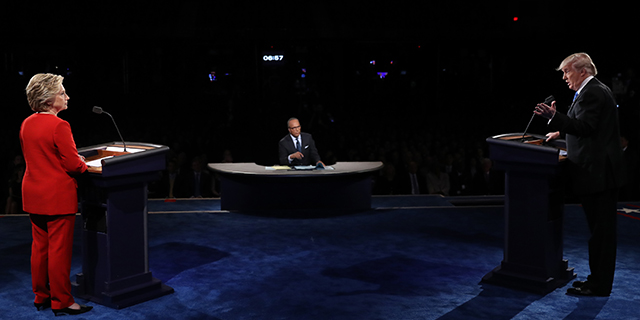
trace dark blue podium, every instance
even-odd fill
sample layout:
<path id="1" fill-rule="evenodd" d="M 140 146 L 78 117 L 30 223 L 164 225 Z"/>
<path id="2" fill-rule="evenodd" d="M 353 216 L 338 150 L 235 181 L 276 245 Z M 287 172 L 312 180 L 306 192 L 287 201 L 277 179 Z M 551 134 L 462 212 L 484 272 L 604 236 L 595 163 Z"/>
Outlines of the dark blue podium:
<path id="1" fill-rule="evenodd" d="M 541 135 L 528 134 L 525 138 L 522 133 L 513 133 L 486 138 L 490 148 L 490 157 L 495 162 L 494 169 L 505 171 L 505 196 L 504 215 L 505 219 L 504 258 L 500 265 L 483 277 L 483 282 L 544 294 L 564 285 L 577 275 L 568 266 L 568 261 L 563 258 L 563 215 L 564 209 L 563 162 L 566 157 L 560 150 L 566 150 L 564 139 L 547 143 L 543 141 L 547 138 Z"/>
<path id="2" fill-rule="evenodd" d="M 72 286 L 74 296 L 117 309 L 126 307 L 171 293 L 173 289 L 152 276 L 148 264 L 147 219 L 147 186 L 149 182 L 159 179 L 160 171 L 165 168 L 165 157 L 169 148 L 161 145 L 127 142 L 125 153 L 122 143 L 113 142 L 79 149 L 78 152 L 85 157 L 89 168 L 89 173 L 79 179 L 79 189 L 80 209 L 83 221 L 82 240 L 82 254 L 83 258 L 82 273 L 77 274 Z"/>

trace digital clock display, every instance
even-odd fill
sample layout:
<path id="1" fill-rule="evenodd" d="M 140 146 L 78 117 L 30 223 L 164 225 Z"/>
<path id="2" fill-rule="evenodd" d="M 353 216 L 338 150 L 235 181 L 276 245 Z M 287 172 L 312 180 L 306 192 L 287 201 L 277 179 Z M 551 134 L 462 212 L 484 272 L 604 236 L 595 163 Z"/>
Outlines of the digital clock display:
<path id="1" fill-rule="evenodd" d="M 284 55 L 280 55 L 264 54 L 262 58 L 264 62 L 275 61 L 283 61 L 284 57 Z"/>

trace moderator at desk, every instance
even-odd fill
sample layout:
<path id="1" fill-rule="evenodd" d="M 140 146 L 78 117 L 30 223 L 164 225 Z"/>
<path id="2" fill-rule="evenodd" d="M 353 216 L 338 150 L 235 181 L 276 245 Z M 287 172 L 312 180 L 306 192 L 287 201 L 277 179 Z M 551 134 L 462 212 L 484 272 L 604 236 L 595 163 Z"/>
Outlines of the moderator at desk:
<path id="1" fill-rule="evenodd" d="M 355 211 L 371 209 L 372 175 L 383 167 L 382 162 L 338 162 L 329 169 L 297 170 L 278 167 L 267 167 L 251 163 L 214 163 L 208 164 L 209 169 L 219 175 L 221 183 L 221 209 L 232 211 L 269 211 L 280 210 L 284 211 L 325 210 Z"/>

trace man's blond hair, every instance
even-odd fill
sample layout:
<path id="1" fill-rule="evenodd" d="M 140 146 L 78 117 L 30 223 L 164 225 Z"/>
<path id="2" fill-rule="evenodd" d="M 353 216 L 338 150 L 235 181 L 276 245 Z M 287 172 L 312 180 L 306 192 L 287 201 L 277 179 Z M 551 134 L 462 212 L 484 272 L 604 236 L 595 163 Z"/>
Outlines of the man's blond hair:
<path id="1" fill-rule="evenodd" d="M 597 71 L 596 67 L 591 58 L 588 54 L 584 53 L 574 53 L 563 60 L 559 67 L 556 70 L 560 71 L 568 66 L 572 67 L 575 70 L 580 71 L 585 68 L 589 74 L 595 76 L 597 75 Z"/>

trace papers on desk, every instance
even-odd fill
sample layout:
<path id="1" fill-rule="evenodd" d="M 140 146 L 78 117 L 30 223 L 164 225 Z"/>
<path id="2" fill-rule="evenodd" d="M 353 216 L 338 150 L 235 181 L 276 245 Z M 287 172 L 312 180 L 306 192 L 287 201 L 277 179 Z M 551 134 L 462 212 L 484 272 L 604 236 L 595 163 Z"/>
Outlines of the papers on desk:
<path id="1" fill-rule="evenodd" d="M 269 167 L 265 167 L 265 170 L 287 170 L 292 169 L 288 166 L 273 166 Z"/>
<path id="2" fill-rule="evenodd" d="M 123 147 L 110 146 L 103 150 L 98 150 L 98 155 L 90 157 L 98 157 L 102 155 L 111 154 L 111 155 L 106 156 L 91 160 L 86 162 L 87 166 L 92 167 L 98 167 L 98 168 L 102 167 L 102 160 L 108 159 L 116 156 L 128 154 L 132 153 L 136 153 L 145 151 L 145 149 L 139 148 L 127 148 L 126 153 Z"/>
<path id="3" fill-rule="evenodd" d="M 307 166 L 293 166 L 294 170 L 334 170 L 334 168 L 330 166 L 322 166 L 318 165 L 318 166 L 309 165 Z"/>
<path id="4" fill-rule="evenodd" d="M 567 151 L 563 150 L 559 150 L 559 155 L 562 156 L 568 156 L 568 155 Z"/>
<path id="5" fill-rule="evenodd" d="M 101 167 L 102 165 L 101 161 L 105 159 L 107 159 L 112 157 L 114 156 L 109 156 L 105 157 L 86 162 L 86 165 L 92 167 Z"/>
<path id="6" fill-rule="evenodd" d="M 106 148 L 106 151 L 121 152 L 125 152 L 124 148 L 122 147 L 118 147 L 110 146 Z M 126 152 L 131 153 L 135 153 L 145 151 L 145 149 L 133 148 L 128 148 L 127 147 Z"/>
<path id="7" fill-rule="evenodd" d="M 311 165 L 307 165 L 309 166 L 296 166 L 292 167 L 286 166 L 270 166 L 265 167 L 265 170 L 292 170 L 290 169 L 299 170 L 334 170 L 334 168 L 330 166 L 318 167 Z"/>
<path id="8" fill-rule="evenodd" d="M 310 165 L 306 166 L 294 166 L 293 169 L 296 170 L 312 170 L 316 169 L 316 166 Z"/>

